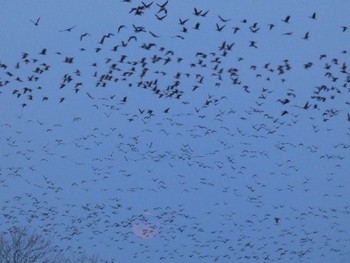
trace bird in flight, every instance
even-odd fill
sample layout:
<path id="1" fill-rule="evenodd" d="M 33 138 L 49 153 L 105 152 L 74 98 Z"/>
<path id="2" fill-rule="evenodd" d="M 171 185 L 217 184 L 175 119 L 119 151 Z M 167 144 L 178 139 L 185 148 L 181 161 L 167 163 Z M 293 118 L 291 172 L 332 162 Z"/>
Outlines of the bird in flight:
<path id="1" fill-rule="evenodd" d="M 200 24 L 201 23 L 196 23 L 194 27 L 193 28 L 193 29 L 198 30 L 199 30 Z"/>
<path id="2" fill-rule="evenodd" d="M 153 37 L 158 38 L 161 36 L 157 35 L 154 33 L 150 31 L 149 32 Z"/>
<path id="3" fill-rule="evenodd" d="M 126 28 L 126 26 L 124 25 L 120 25 L 118 28 L 118 33 L 120 33 L 121 29 Z"/>
<path id="4" fill-rule="evenodd" d="M 226 25 L 220 26 L 217 24 L 216 25 L 216 31 L 221 32 Z"/>
<path id="5" fill-rule="evenodd" d="M 250 43 L 249 47 L 252 47 L 257 48 L 256 43 L 255 41 L 250 41 Z"/>
<path id="6" fill-rule="evenodd" d="M 157 6 L 159 6 L 161 8 L 165 8 L 168 3 L 168 0 L 164 3 L 162 4 L 157 4 Z"/>
<path id="7" fill-rule="evenodd" d="M 82 41 L 84 37 L 88 36 L 92 36 L 88 33 L 85 33 L 80 36 L 80 41 Z"/>
<path id="8" fill-rule="evenodd" d="M 71 32 L 76 26 L 76 25 L 69 28 L 58 31 L 60 32 Z"/>
<path id="9" fill-rule="evenodd" d="M 166 19 L 167 15 L 162 15 L 164 16 L 160 17 L 156 14 L 155 13 L 156 18 L 160 21 L 162 21 L 165 17 Z"/>
<path id="10" fill-rule="evenodd" d="M 153 2 L 152 2 L 148 4 L 147 4 L 143 2 L 140 2 L 143 4 L 144 8 L 150 8 L 152 6 Z"/>
<path id="11" fill-rule="evenodd" d="M 289 23 L 290 17 L 289 15 L 287 16 L 283 19 L 282 20 L 283 22 L 288 23 Z"/>
<path id="12" fill-rule="evenodd" d="M 272 30 L 275 25 L 273 24 L 268 24 L 269 28 L 269 30 Z"/>
<path id="13" fill-rule="evenodd" d="M 113 33 L 109 33 L 105 35 L 103 35 L 101 39 L 98 43 L 102 45 L 103 44 L 105 39 L 107 38 L 111 38 L 110 37 L 115 35 Z"/>
<path id="14" fill-rule="evenodd" d="M 240 29 L 239 27 L 233 27 L 234 32 L 232 33 L 236 34 Z"/>
<path id="15" fill-rule="evenodd" d="M 179 25 L 183 25 L 190 19 L 184 19 L 183 21 L 180 17 L 179 20 Z"/>
<path id="16" fill-rule="evenodd" d="M 39 22 L 41 18 L 40 17 L 34 22 L 33 20 L 29 20 L 36 26 L 40 25 L 39 24 Z"/>
<path id="17" fill-rule="evenodd" d="M 303 38 L 304 40 L 308 40 L 309 38 L 309 32 L 305 33 L 305 34 Z"/>
<path id="18" fill-rule="evenodd" d="M 203 11 L 204 10 L 199 10 L 196 8 L 194 8 L 194 13 L 192 13 L 196 16 L 200 16 L 205 17 L 209 11 L 208 9 L 204 14 Z"/>
<path id="19" fill-rule="evenodd" d="M 316 12 L 315 12 L 309 17 L 312 19 L 316 19 Z"/>
<path id="20" fill-rule="evenodd" d="M 226 19 L 222 17 L 219 15 L 218 14 L 219 19 L 224 23 L 231 21 L 229 20 L 231 19 Z"/>

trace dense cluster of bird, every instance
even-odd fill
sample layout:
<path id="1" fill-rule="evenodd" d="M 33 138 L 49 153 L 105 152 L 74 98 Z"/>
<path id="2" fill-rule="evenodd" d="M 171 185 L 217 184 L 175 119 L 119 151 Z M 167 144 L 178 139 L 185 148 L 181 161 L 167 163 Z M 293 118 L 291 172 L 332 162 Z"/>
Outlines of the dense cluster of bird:
<path id="1" fill-rule="evenodd" d="M 59 29 L 56 35 L 71 38 L 78 49 L 71 51 L 41 47 L 36 52 L 22 51 L 14 61 L 0 61 L 0 99 L 11 117 L 0 120 L 0 173 L 2 228 L 20 224 L 39 228 L 59 243 L 66 245 L 66 250 L 81 252 L 87 248 L 102 254 L 103 260 L 111 262 L 234 262 L 301 262 L 326 261 L 346 262 L 350 258 L 348 221 L 350 213 L 348 188 L 350 119 L 350 81 L 347 46 L 335 45 L 339 49 L 318 53 L 311 51 L 319 44 L 313 39 L 319 37 L 317 25 L 324 18 L 314 11 L 302 18 L 287 14 L 267 23 L 244 18 L 238 20 L 209 9 L 188 5 L 180 18 L 173 15 L 174 1 L 151 2 L 124 0 L 120 4 L 128 10 L 129 22 L 117 25 L 114 31 L 103 33 L 79 32 L 79 24 Z M 349 37 L 348 25 L 338 25 L 334 30 L 339 38 Z M 45 21 L 44 17 L 27 19 L 32 28 L 40 28 Z M 289 52 L 280 47 L 289 43 L 296 45 Z M 279 58 L 280 49 L 293 57 Z M 298 23 L 306 25 L 301 32 Z M 164 30 L 160 25 L 172 25 Z M 298 51 L 306 56 L 297 57 Z"/>

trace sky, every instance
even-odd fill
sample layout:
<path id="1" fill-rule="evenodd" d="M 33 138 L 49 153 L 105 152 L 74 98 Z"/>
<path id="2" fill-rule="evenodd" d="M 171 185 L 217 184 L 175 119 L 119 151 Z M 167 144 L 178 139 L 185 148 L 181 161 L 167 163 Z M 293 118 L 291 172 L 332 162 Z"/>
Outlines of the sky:
<path id="1" fill-rule="evenodd" d="M 345 262 L 350 258 L 349 158 L 350 140 L 350 77 L 348 68 L 350 39 L 349 1 L 343 1 L 249 1 L 142 1 L 37 1 L 3 1 L 1 9 L 0 90 L 0 181 L 1 232 L 13 226 L 25 226 L 42 233 L 67 254 L 89 253 L 98 255 L 102 262 Z"/>

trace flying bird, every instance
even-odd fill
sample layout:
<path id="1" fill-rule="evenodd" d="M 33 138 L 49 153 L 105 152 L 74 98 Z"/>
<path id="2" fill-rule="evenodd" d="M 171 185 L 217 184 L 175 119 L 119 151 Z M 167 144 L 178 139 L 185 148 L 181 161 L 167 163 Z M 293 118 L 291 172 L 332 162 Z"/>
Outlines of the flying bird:
<path id="1" fill-rule="evenodd" d="M 230 19 L 225 19 L 219 15 L 218 14 L 219 19 L 224 23 L 226 23 L 230 21 Z"/>
<path id="2" fill-rule="evenodd" d="M 306 33 L 305 33 L 304 37 L 301 39 L 308 40 L 309 40 L 309 32 L 308 32 Z"/>
<path id="3" fill-rule="evenodd" d="M 58 31 L 60 32 L 71 32 L 76 26 L 76 25 L 69 28 Z"/>
<path id="4" fill-rule="evenodd" d="M 282 20 L 283 22 L 288 23 L 289 23 L 289 21 L 291 17 L 289 15 L 287 16 L 283 19 Z"/>
<path id="5" fill-rule="evenodd" d="M 103 35 L 103 36 L 99 42 L 98 43 L 102 45 L 104 42 L 106 38 L 110 38 L 110 37 L 115 35 L 112 33 L 108 33 L 107 35 Z"/>
<path id="6" fill-rule="evenodd" d="M 33 20 L 29 20 L 36 26 L 40 25 L 39 24 L 39 22 L 41 18 L 40 17 L 34 22 Z"/>
<path id="7" fill-rule="evenodd" d="M 149 31 L 149 32 L 153 37 L 158 38 L 161 36 L 157 35 L 151 31 Z"/>
<path id="8" fill-rule="evenodd" d="M 88 33 L 85 33 L 80 36 L 80 41 L 82 41 L 84 37 L 88 36 L 92 36 Z"/>
<path id="9" fill-rule="evenodd" d="M 196 8 L 194 8 L 194 13 L 192 13 L 196 16 L 200 16 L 204 17 L 208 14 L 209 10 L 207 10 L 207 11 L 203 13 L 203 10 L 199 10 Z"/>
<path id="10" fill-rule="evenodd" d="M 216 31 L 221 32 L 224 28 L 226 25 L 220 26 L 217 24 L 216 25 Z"/>
<path id="11" fill-rule="evenodd" d="M 160 21 L 162 21 L 165 17 L 166 19 L 167 15 L 162 15 L 164 16 L 160 17 L 156 14 L 155 13 L 156 18 Z"/>
<path id="12" fill-rule="evenodd" d="M 185 23 L 190 19 L 184 19 L 183 21 L 180 17 L 179 19 L 179 25 L 185 25 Z"/>
<path id="13" fill-rule="evenodd" d="M 168 3 L 168 0 L 162 4 L 157 4 L 157 6 L 161 8 L 165 8 Z"/>
<path id="14" fill-rule="evenodd" d="M 314 12 L 310 17 L 310 18 L 315 20 L 316 18 L 316 12 Z"/>
<path id="15" fill-rule="evenodd" d="M 232 33 L 236 34 L 240 29 L 239 27 L 233 27 L 234 32 Z"/>
<path id="16" fill-rule="evenodd" d="M 273 24 L 268 24 L 269 28 L 269 30 L 272 30 L 275 25 Z"/>
<path id="17" fill-rule="evenodd" d="M 126 25 L 120 25 L 118 28 L 118 35 L 120 33 L 121 29 L 126 28 Z"/>
<path id="18" fill-rule="evenodd" d="M 194 27 L 193 28 L 193 29 L 198 30 L 199 30 L 200 25 L 199 21 L 198 23 L 196 23 Z"/>
<path id="19" fill-rule="evenodd" d="M 256 41 L 250 41 L 250 43 L 249 47 L 259 48 L 256 46 Z"/>
<path id="20" fill-rule="evenodd" d="M 122 103 L 126 103 L 127 101 L 127 96 L 125 96 L 121 101 Z"/>
<path id="21" fill-rule="evenodd" d="M 154 2 L 152 2 L 148 4 L 147 4 L 142 1 L 143 2 L 141 2 L 144 7 L 145 9 L 146 7 L 146 9 L 151 7 L 153 3 Z"/>
<path id="22" fill-rule="evenodd" d="M 39 54 L 42 55 L 46 55 L 47 50 L 45 47 L 44 50 L 43 48 Z"/>
<path id="23" fill-rule="evenodd" d="M 135 36 L 131 36 L 128 38 L 128 42 L 130 42 L 132 40 L 137 41 L 137 37 Z"/>
<path id="24" fill-rule="evenodd" d="M 180 35 L 177 35 L 172 37 L 173 38 L 179 38 L 183 40 L 186 39 L 184 37 Z"/>

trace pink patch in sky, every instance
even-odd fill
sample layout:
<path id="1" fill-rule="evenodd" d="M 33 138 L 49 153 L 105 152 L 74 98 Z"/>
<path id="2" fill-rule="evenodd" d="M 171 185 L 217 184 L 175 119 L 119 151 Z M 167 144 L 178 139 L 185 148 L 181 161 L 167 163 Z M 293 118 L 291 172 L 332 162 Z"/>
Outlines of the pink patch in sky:
<path id="1" fill-rule="evenodd" d="M 155 237 L 158 233 L 158 225 L 149 223 L 147 222 L 139 221 L 137 222 L 133 222 L 132 225 L 132 230 L 134 234 L 135 235 L 143 239 L 149 239 Z"/>

